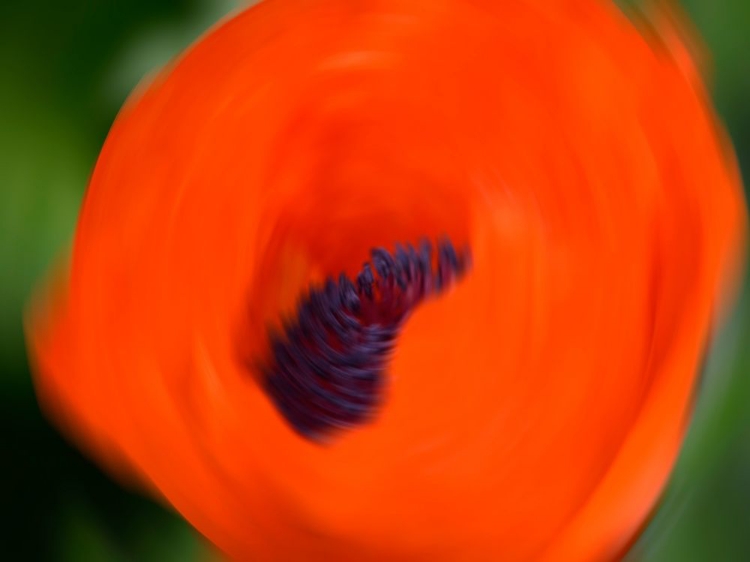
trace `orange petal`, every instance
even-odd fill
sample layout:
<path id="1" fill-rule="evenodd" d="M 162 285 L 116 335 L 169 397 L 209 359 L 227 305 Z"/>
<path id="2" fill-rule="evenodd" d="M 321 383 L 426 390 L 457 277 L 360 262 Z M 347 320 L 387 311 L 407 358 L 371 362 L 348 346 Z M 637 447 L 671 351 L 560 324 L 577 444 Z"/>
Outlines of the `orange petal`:
<path id="1" fill-rule="evenodd" d="M 83 205 L 66 288 L 30 314 L 29 343 L 38 368 L 39 397 L 104 462 L 122 471 L 124 464 L 229 555 L 239 559 L 276 560 L 596 560 L 616 557 L 653 507 L 674 462 L 687 421 L 698 364 L 711 336 L 712 317 L 743 240 L 745 220 L 737 169 L 696 81 L 670 52 L 646 40 L 610 5 L 592 0 L 560 2 L 267 0 L 215 28 L 123 109 L 104 146 Z M 266 327 L 281 320 L 312 280 L 357 270 L 370 248 L 444 234 L 472 249 L 474 270 L 456 290 L 419 308 L 406 325 L 388 373 L 387 401 L 377 419 L 322 448 L 294 433 L 260 390 L 251 361 L 268 351 Z"/>

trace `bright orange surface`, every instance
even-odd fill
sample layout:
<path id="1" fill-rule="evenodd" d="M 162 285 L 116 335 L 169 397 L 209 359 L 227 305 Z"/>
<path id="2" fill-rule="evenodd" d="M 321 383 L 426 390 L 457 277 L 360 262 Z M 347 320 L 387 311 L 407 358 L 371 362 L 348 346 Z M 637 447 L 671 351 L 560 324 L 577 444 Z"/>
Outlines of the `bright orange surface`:
<path id="1" fill-rule="evenodd" d="M 743 202 L 735 165 L 674 29 L 664 28 L 664 42 L 645 38 L 611 6 L 594 0 L 497 2 L 488 0 L 268 0 L 216 28 L 128 103 L 115 124 L 98 161 L 81 214 L 68 274 L 35 302 L 29 314 L 30 348 L 37 364 L 40 399 L 105 464 L 148 485 L 233 558 L 245 560 L 607 560 L 622 550 L 652 508 L 675 460 L 688 417 L 697 370 L 744 234 Z M 472 248 L 474 269 L 452 293 L 421 306 L 407 323 L 389 371 L 386 404 L 376 421 L 321 448 L 290 430 L 258 387 L 249 360 L 266 352 L 266 327 L 288 312 L 310 281 L 344 270 L 354 274 L 372 247 L 445 235 Z"/>

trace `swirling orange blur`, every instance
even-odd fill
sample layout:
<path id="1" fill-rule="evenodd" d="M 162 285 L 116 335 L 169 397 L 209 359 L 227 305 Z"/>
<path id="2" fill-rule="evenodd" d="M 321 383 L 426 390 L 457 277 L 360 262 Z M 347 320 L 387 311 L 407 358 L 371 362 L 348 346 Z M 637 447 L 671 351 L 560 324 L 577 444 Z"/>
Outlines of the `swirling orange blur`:
<path id="1" fill-rule="evenodd" d="M 746 220 L 737 168 L 676 27 L 663 17 L 644 34 L 609 3 L 593 0 L 267 0 L 219 25 L 128 101 L 105 143 L 86 194 L 69 265 L 30 306 L 27 329 L 42 404 L 77 441 L 115 472 L 134 478 L 164 499 L 228 555 L 239 560 L 606 560 L 618 556 L 653 508 L 678 453 L 700 364 L 725 295 L 735 280 Z M 473 269 L 453 291 L 420 307 L 404 326 L 387 372 L 386 398 L 375 419 L 321 446 L 292 431 L 261 389 L 249 358 L 268 353 L 267 328 L 285 316 L 310 284 L 340 271 L 355 273 L 371 248 L 443 235 L 472 249 Z"/>

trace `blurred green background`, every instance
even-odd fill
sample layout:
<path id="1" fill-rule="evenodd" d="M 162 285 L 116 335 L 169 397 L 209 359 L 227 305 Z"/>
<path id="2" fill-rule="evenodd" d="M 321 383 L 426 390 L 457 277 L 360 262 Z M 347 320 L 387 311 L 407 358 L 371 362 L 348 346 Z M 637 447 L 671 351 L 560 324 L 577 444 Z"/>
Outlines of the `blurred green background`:
<path id="1" fill-rule="evenodd" d="M 236 8 L 239 2 L 228 0 L 95 0 L 50 1 L 0 0 L 0 367 L 0 426 L 2 430 L 0 556 L 4 560 L 123 561 L 177 561 L 204 560 L 211 550 L 179 518 L 146 499 L 119 487 L 64 441 L 40 414 L 31 385 L 21 326 L 21 309 L 33 285 L 70 238 L 86 182 L 111 122 L 127 94 L 144 75 L 168 61 L 221 16 Z M 750 301 L 746 284 L 741 302 L 718 340 L 707 364 L 694 420 L 672 482 L 656 516 L 627 558 L 633 561 L 750 561 Z M 745 178 L 750 175 L 750 0 L 684 0 L 684 4 L 713 55 L 712 94 L 733 139 Z"/>

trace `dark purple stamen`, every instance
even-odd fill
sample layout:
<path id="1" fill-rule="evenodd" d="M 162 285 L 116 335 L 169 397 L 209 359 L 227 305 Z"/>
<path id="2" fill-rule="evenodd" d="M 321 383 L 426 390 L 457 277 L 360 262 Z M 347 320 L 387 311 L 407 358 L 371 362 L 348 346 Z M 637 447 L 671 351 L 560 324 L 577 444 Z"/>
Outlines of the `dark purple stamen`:
<path id="1" fill-rule="evenodd" d="M 469 264 L 469 250 L 458 252 L 448 239 L 438 243 L 437 259 L 433 261 L 431 244 L 425 240 L 417 247 L 397 245 L 393 254 L 381 248 L 372 249 L 370 262 L 365 264 L 353 283 L 344 273 L 336 280 L 330 278 L 321 286 L 313 287 L 298 305 L 295 317 L 284 324 L 283 332 L 271 335 L 271 360 L 263 368 L 263 386 L 278 410 L 298 433 L 312 440 L 321 441 L 338 429 L 352 428 L 371 419 L 382 400 L 385 369 L 404 321 L 421 301 L 446 289 L 465 274 Z"/>

